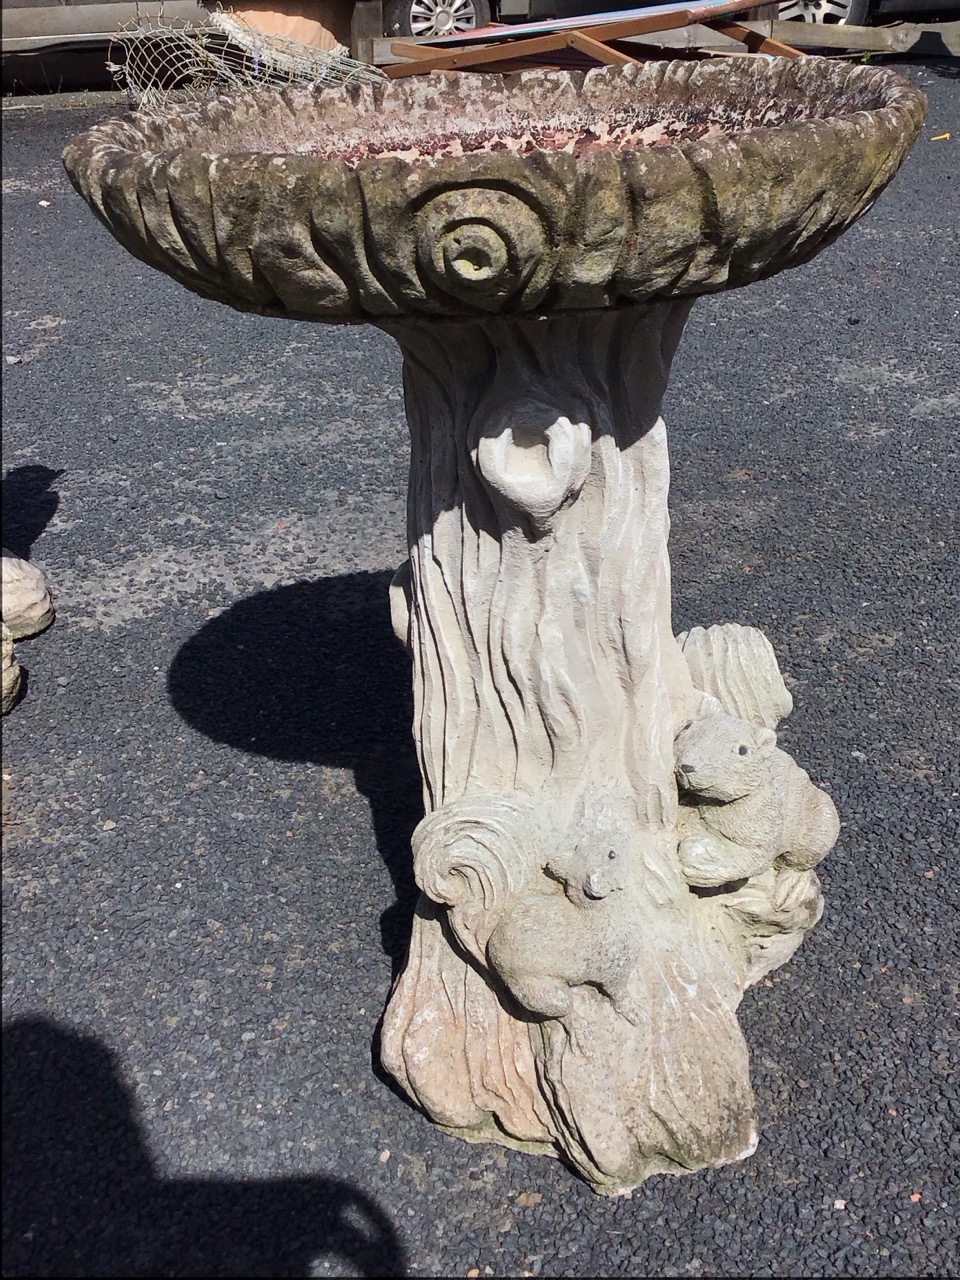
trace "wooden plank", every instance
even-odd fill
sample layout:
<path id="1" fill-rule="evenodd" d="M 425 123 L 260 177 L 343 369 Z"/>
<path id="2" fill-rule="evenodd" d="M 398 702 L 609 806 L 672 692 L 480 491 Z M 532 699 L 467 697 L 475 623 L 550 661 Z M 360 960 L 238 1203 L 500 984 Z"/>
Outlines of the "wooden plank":
<path id="1" fill-rule="evenodd" d="M 549 60 L 532 61 L 538 54 L 559 53 L 569 49 L 584 55 L 592 62 L 608 65 L 627 65 L 642 60 L 632 54 L 606 45 L 578 31 L 562 32 L 535 40 L 531 39 L 446 52 L 427 45 L 414 45 L 407 41 L 394 41 L 391 48 L 393 55 L 410 59 L 406 64 L 394 64 L 385 69 L 389 78 L 395 79 L 429 70 L 491 70 L 504 72 L 551 65 Z"/>
<path id="2" fill-rule="evenodd" d="M 720 19 L 707 22 L 706 26 L 741 43 L 752 53 L 758 53 L 795 58 L 804 56 L 798 49 L 739 24 Z"/>
<path id="3" fill-rule="evenodd" d="M 434 56 L 391 65 L 384 68 L 386 76 L 391 80 L 436 70 L 457 70 L 500 62 L 539 53 L 544 53 L 565 47 L 568 43 L 568 32 L 563 32 L 534 39 L 471 48 L 466 50 L 434 51 Z"/>
<path id="4" fill-rule="evenodd" d="M 446 40 L 434 44 L 435 55 L 392 65 L 384 68 L 389 79 L 396 79 L 433 70 L 458 70 L 483 65 L 485 69 L 491 64 L 502 60 L 542 53 L 571 46 L 570 36 L 577 35 L 599 44 L 691 24 L 704 9 L 677 9 L 622 21 L 588 26 L 589 36 L 584 31 L 565 29 L 545 36 L 511 38 L 511 29 L 505 28 L 503 42 L 449 52 L 442 47 Z M 718 16 L 741 11 L 746 7 L 744 0 L 733 0 L 728 4 L 711 7 L 710 13 Z"/>
<path id="5" fill-rule="evenodd" d="M 744 21 L 742 25 L 769 38 L 784 42 L 799 50 L 820 48 L 883 53 L 905 53 L 919 45 L 925 56 L 960 56 L 960 21 L 931 24 L 900 23 L 890 26 L 873 28 L 765 20 L 761 21 Z M 737 46 L 730 38 L 698 23 L 685 28 L 667 30 L 629 39 L 625 43 L 637 46 L 637 57 L 643 57 L 655 50 L 696 50 L 716 52 L 734 50 Z M 388 65 L 394 58 L 389 40 L 375 42 L 375 61 L 377 65 Z M 428 49 L 431 54 L 440 52 L 439 47 L 419 43 L 416 47 Z"/>
<path id="6" fill-rule="evenodd" d="M 413 59 L 428 59 L 436 56 L 436 48 L 428 45 L 415 43 L 408 39 L 394 41 L 390 42 L 390 52 L 398 58 Z"/>
<path id="7" fill-rule="evenodd" d="M 540 58 L 517 58 L 488 65 L 478 64 L 470 68 L 469 72 L 489 72 L 504 75 L 524 71 L 563 70 L 583 71 L 593 69 L 597 64 L 591 57 L 575 50 L 570 49 L 556 51 Z M 572 54 L 569 59 L 564 54 Z"/>
<path id="8" fill-rule="evenodd" d="M 574 32 L 569 34 L 569 45 L 579 51 L 588 55 L 604 65 L 626 65 L 638 62 L 639 58 L 631 56 L 580 32 Z"/>
<path id="9" fill-rule="evenodd" d="M 921 43 L 925 55 L 960 55 L 960 21 L 931 24 L 900 23 L 884 27 L 867 27 L 817 24 L 768 19 L 761 21 L 744 21 L 742 25 L 769 38 L 785 42 L 799 49 L 831 49 L 839 52 L 854 51 L 885 53 L 906 53 Z M 726 38 L 712 32 L 704 25 L 698 24 L 679 30 L 662 32 L 644 39 L 643 44 L 668 49 L 702 48 L 714 51 L 729 47 Z"/>
<path id="10" fill-rule="evenodd" d="M 750 0 L 730 0 L 725 4 L 697 5 L 679 4 L 664 6 L 662 12 L 612 22 L 603 20 L 610 14 L 585 14 L 578 17 L 522 24 L 493 24 L 482 29 L 441 37 L 403 40 L 404 45 L 415 43 L 437 54 L 451 48 L 466 48 L 473 44 L 490 45 L 505 41 L 516 44 L 525 43 L 528 39 L 552 37 L 573 30 L 604 43 L 653 31 L 667 30 L 684 26 L 706 14 L 717 17 L 745 12 Z M 378 62 L 385 62 L 383 40 L 377 43 Z"/>
<path id="11" fill-rule="evenodd" d="M 350 54 L 356 60 L 372 63 L 374 59 L 374 42 L 384 36 L 384 24 L 382 0 L 356 0 L 351 20 Z"/>
<path id="12" fill-rule="evenodd" d="M 904 23 L 883 27 L 862 27 L 843 24 L 832 25 L 799 23 L 768 20 L 748 24 L 774 38 L 787 41 L 801 48 L 824 48 L 873 52 L 907 52 L 919 43 L 942 41 L 944 52 L 960 53 L 960 20 L 935 24 Z"/>

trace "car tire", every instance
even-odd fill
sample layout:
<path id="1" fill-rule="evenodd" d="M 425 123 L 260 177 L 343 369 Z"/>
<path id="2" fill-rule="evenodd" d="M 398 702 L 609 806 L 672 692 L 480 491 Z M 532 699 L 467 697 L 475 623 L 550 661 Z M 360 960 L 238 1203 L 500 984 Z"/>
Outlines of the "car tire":
<path id="1" fill-rule="evenodd" d="M 489 0 L 388 0 L 384 5 L 384 34 L 389 37 L 398 36 L 427 38 L 476 29 L 487 25 L 491 19 L 491 8 Z"/>
<path id="2" fill-rule="evenodd" d="M 809 23 L 863 26 L 868 24 L 871 11 L 871 0 L 785 0 L 779 6 L 777 17 L 781 20 L 796 21 Z"/>

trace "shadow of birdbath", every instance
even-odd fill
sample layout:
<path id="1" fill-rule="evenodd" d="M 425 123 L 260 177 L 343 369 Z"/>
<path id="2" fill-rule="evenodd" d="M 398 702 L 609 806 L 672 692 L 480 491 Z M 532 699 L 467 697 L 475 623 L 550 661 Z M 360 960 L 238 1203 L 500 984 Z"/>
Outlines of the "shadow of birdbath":
<path id="1" fill-rule="evenodd" d="M 251 312 L 335 323 L 377 323 L 401 344 L 412 451 L 408 513 L 410 556 L 390 587 L 393 625 L 412 657 L 414 727 L 427 811 L 412 840 L 420 902 L 405 966 L 390 995 L 382 1027 L 382 1062 L 429 1117 L 454 1134 L 563 1157 L 601 1193 L 625 1192 L 655 1172 L 683 1173 L 749 1156 L 758 1138 L 746 1047 L 734 1013 L 745 988 L 788 957 L 823 910 L 815 866 L 838 838 L 834 805 L 776 744 L 776 725 L 791 707 L 771 646 L 758 630 L 728 624 L 672 634 L 667 531 L 668 452 L 660 405 L 685 320 L 697 295 L 748 284 L 813 258 L 869 207 L 906 156 L 923 122 L 925 96 L 891 71 L 817 60 L 735 59 L 501 76 L 439 74 L 342 92 L 260 91 L 101 124 L 71 142 L 63 156 L 73 183 L 122 245 L 199 294 Z"/>

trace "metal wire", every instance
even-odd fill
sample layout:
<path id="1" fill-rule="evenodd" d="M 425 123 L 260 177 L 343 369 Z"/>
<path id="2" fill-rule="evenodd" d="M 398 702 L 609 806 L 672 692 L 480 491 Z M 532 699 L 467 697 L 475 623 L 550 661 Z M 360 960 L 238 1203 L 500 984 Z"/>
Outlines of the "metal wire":
<path id="1" fill-rule="evenodd" d="M 157 19 L 134 19 L 120 28 L 110 47 L 107 66 L 118 88 L 125 92 L 133 107 L 156 109 L 171 101 L 193 100 L 257 85 L 281 87 L 297 82 L 317 86 L 338 86 L 357 80 L 381 80 L 384 74 L 374 66 L 351 59 L 345 45 L 323 51 L 295 40 L 262 32 L 250 26 L 231 11 L 214 10 L 202 26 L 188 24 L 175 27 L 165 22 L 162 8 Z"/>

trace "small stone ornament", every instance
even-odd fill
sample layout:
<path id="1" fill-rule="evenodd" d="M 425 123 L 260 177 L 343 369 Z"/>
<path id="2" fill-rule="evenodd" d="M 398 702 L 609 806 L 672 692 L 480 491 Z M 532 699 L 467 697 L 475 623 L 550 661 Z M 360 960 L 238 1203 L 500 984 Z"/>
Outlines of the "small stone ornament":
<path id="1" fill-rule="evenodd" d="M 2 617 L 14 640 L 35 636 L 51 625 L 56 615 L 50 593 L 41 571 L 34 565 L 2 548 Z"/>
<path id="2" fill-rule="evenodd" d="M 14 652 L 14 637 L 4 622 L 2 628 L 2 659 L 0 659 L 0 670 L 2 670 L 2 698 L 0 698 L 0 710 L 4 716 L 11 710 L 18 700 L 22 683 L 22 670 Z"/>

